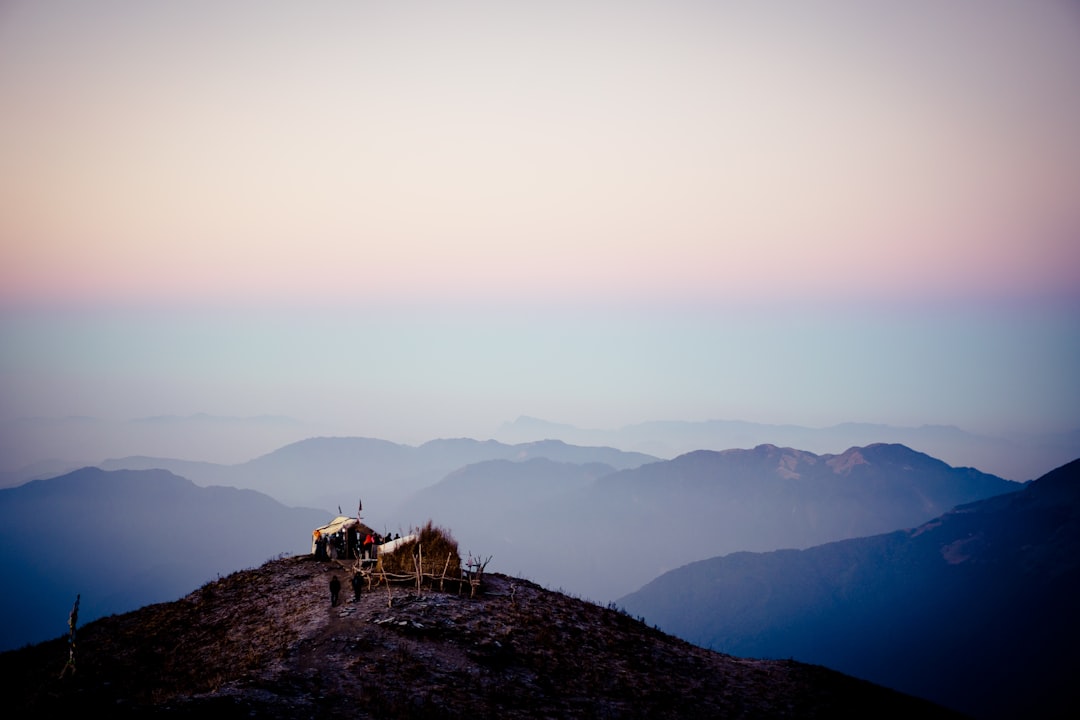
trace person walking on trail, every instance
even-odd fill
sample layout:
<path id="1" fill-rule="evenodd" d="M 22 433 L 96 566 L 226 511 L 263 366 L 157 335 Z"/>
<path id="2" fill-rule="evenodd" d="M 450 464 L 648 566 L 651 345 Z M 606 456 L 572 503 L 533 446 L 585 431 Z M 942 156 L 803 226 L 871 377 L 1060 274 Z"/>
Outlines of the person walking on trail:
<path id="1" fill-rule="evenodd" d="M 363 583 L 363 579 L 360 573 L 356 572 L 352 577 L 351 582 L 352 588 L 354 592 L 354 600 L 359 602 Z"/>
<path id="2" fill-rule="evenodd" d="M 333 575 L 330 581 L 330 585 L 331 603 L 332 607 L 337 606 L 341 585 L 341 584 L 337 576 Z"/>

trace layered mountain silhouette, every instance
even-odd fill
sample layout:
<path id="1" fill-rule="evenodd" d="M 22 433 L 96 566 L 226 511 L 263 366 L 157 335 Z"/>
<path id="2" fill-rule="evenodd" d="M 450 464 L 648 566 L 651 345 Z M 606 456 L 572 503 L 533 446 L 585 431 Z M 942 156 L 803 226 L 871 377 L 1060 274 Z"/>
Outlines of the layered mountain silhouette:
<path id="1" fill-rule="evenodd" d="M 520 417 L 513 422 L 503 423 L 494 437 L 507 443 L 520 443 L 543 438 L 554 438 L 580 445 L 601 445 L 642 452 L 667 459 L 700 449 L 748 448 L 767 443 L 798 448 L 817 453 L 835 452 L 843 448 L 879 443 L 902 444 L 919 449 L 956 466 L 974 466 L 1014 481 L 1028 481 L 1080 455 L 1080 429 L 1069 432 L 991 437 L 969 432 L 955 426 L 929 425 L 911 427 L 851 422 L 820 428 L 786 424 L 771 424 L 732 420 L 682 421 L 652 421 L 611 429 L 589 429 L 527 417 Z"/>
<path id="2" fill-rule="evenodd" d="M 86 468 L 68 474 L 0 491 L 0 561 L 6 577 L 0 599 L 0 650 L 57 636 L 65 632 L 67 614 L 77 594 L 82 594 L 82 617 L 86 620 L 178 597 L 219 574 L 257 565 L 276 555 L 310 552 L 310 532 L 329 519 L 325 511 L 288 508 L 262 493 L 225 487 L 200 487 L 165 470 L 114 471 Z"/>
<path id="3" fill-rule="evenodd" d="M 353 718 L 440 718 L 472 720 L 534 718 L 717 718 L 958 717 L 939 706 L 825 669 L 796 662 L 741 659 L 709 651 L 662 633 L 618 611 L 572 598 L 504 574 L 487 574 L 476 595 L 453 588 L 376 587 L 331 607 L 327 590 L 330 577 L 348 572 L 333 562 L 320 563 L 308 556 L 281 559 L 207 583 L 177 601 L 157 604 L 79 627 L 73 665 L 64 638 L 0 655 L 0 706 L 8 717 Z"/>
<path id="4" fill-rule="evenodd" d="M 545 461 L 477 463 L 455 472 L 402 506 L 403 516 L 428 518 L 457 529 L 463 547 L 499 557 L 500 568 L 601 601 L 614 600 L 667 571 L 693 561 L 741 550 L 797 548 L 919 525 L 958 504 L 1017 490 L 1022 485 L 968 468 L 955 468 L 902 445 L 876 445 L 851 449 L 839 455 L 820 455 L 766 444 L 749 450 L 701 451 L 620 471 L 599 464 L 581 465 Z"/>
<path id="5" fill-rule="evenodd" d="M 772 550 L 915 526 L 956 504 L 1016 489 L 1020 485 L 968 469 L 957 469 L 901 446 L 871 446 L 828 457 L 765 445 L 752 450 L 694 453 L 669 461 L 640 464 L 645 457 L 604 448 L 576 448 L 557 441 L 514 446 L 465 440 L 441 441 L 417 448 L 364 439 L 321 439 L 291 445 L 238 467 L 187 463 L 173 467 L 219 484 L 236 477 L 264 488 L 284 488 L 299 506 L 339 485 L 332 511 L 291 510 L 252 490 L 198 486 L 165 470 L 109 471 L 90 469 L 0 492 L 5 562 L 14 592 L 5 594 L 2 607 L 28 620 L 8 627 L 1 648 L 62 632 L 65 609 L 76 592 L 84 593 L 87 618 L 173 597 L 214 574 L 251 566 L 277 554 L 309 551 L 311 529 L 328 521 L 339 505 L 352 515 L 357 496 L 363 497 L 365 521 L 380 530 L 405 532 L 429 520 L 457 530 L 463 551 L 494 558 L 494 568 L 601 602 L 621 597 L 662 573 L 689 562 L 737 550 Z M 379 502 L 380 492 L 398 497 L 449 467 L 491 453 L 500 459 L 456 466 L 394 510 Z"/>
<path id="6" fill-rule="evenodd" d="M 1076 600 L 1080 595 L 1080 463 L 1078 459 L 1028 484 L 1022 491 L 962 505 L 913 529 L 833 543 L 807 549 L 757 553 L 740 552 L 687 565 L 662 576 L 618 602 L 623 607 L 674 634 L 718 651 L 757 657 L 790 658 L 823 665 L 927 698 L 982 718 L 1071 717 L 1075 709 L 1076 649 L 1080 634 Z"/>
<path id="7" fill-rule="evenodd" d="M 600 462 L 617 469 L 634 467 L 657 459 L 651 456 L 604 447 L 578 447 L 555 440 L 509 445 L 493 441 L 479 441 L 465 438 L 434 440 L 415 447 L 372 438 L 346 437 L 319 437 L 293 443 L 244 463 L 228 465 L 148 457 L 132 457 L 105 461 L 99 465 L 104 469 L 167 469 L 202 485 L 226 485 L 263 492 L 289 505 L 335 509 L 339 504 L 351 508 L 360 499 L 369 507 L 377 507 L 384 517 L 391 518 L 396 507 L 415 492 L 442 480 L 445 476 L 469 464 L 490 460 L 521 460 L 540 457 L 562 462 L 587 463 Z"/>

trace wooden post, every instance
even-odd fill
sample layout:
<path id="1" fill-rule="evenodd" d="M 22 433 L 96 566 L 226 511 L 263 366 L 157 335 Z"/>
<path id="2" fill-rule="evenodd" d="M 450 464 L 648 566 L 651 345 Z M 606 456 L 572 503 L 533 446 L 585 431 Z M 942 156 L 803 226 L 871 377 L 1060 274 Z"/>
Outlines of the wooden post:
<path id="1" fill-rule="evenodd" d="M 440 592 L 443 592 L 444 588 L 444 582 L 450 561 L 452 556 L 452 552 L 448 552 L 447 558 L 442 575 L 440 579 Z"/>
<path id="2" fill-rule="evenodd" d="M 379 568 L 382 573 L 382 579 L 387 588 L 388 596 L 388 608 L 392 606 L 392 596 L 390 584 L 388 579 L 386 575 L 385 569 L 380 561 Z"/>
<path id="3" fill-rule="evenodd" d="M 417 551 L 417 555 L 414 556 L 414 562 L 416 573 L 416 585 L 417 595 L 419 596 L 421 591 L 422 571 L 422 547 L 418 542 Z"/>

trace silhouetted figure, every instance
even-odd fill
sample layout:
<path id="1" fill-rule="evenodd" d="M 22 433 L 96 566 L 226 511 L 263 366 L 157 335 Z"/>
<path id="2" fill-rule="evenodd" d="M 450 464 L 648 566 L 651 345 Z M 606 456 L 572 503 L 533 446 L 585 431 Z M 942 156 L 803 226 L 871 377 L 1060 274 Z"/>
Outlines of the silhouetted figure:
<path id="1" fill-rule="evenodd" d="M 315 543 L 315 558 L 319 561 L 325 561 L 329 559 L 329 556 L 327 550 L 327 541 L 326 537 L 322 535 L 317 535 Z"/>
<path id="2" fill-rule="evenodd" d="M 362 575 L 358 572 L 353 575 L 351 582 L 352 588 L 354 592 L 354 600 L 359 602 L 361 594 L 363 583 Z"/>
<path id="3" fill-rule="evenodd" d="M 341 587 L 340 581 L 336 575 L 333 575 L 330 581 L 330 591 L 332 608 L 338 604 L 338 600 Z"/>

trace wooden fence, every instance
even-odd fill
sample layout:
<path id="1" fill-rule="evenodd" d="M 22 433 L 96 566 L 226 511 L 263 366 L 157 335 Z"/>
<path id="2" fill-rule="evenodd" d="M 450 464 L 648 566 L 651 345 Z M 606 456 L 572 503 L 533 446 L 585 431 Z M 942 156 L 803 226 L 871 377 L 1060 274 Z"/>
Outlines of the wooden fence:
<path id="1" fill-rule="evenodd" d="M 425 585 L 433 589 L 437 586 L 439 592 L 444 592 L 448 583 L 452 589 L 455 585 L 459 595 L 466 584 L 470 589 L 470 598 L 474 597 L 481 586 L 484 572 L 492 556 L 484 558 L 470 556 L 464 565 L 459 565 L 456 573 L 448 572 L 454 553 L 448 553 L 441 573 L 424 572 L 423 567 L 423 547 L 419 545 L 413 557 L 414 572 L 408 574 L 392 573 L 386 571 L 380 558 L 373 560 L 357 559 L 352 566 L 353 571 L 360 574 L 369 592 L 381 584 L 386 586 L 388 595 L 388 606 L 392 606 L 392 596 L 391 589 L 393 585 L 414 584 L 417 593 L 420 593 Z"/>

